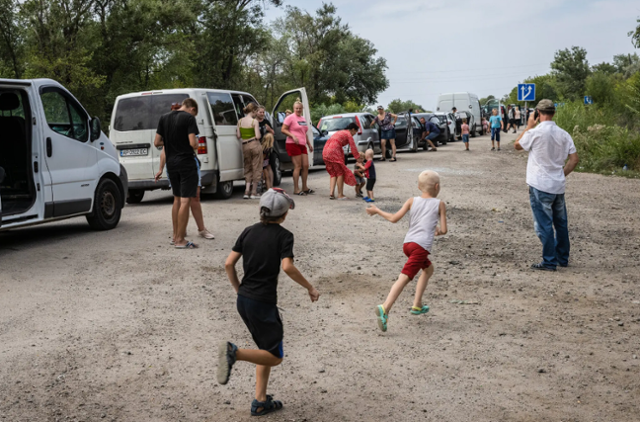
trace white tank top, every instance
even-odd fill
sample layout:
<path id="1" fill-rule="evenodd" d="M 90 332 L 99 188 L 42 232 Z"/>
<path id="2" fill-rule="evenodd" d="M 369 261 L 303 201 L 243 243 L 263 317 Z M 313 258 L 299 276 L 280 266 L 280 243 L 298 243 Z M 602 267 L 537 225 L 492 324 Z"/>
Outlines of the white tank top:
<path id="1" fill-rule="evenodd" d="M 404 239 L 404 243 L 416 243 L 421 246 L 427 251 L 431 252 L 433 241 L 435 234 L 435 230 L 439 220 L 439 212 L 440 200 L 436 198 L 430 198 L 414 197 L 413 203 L 410 212 L 410 224 L 409 229 Z"/>

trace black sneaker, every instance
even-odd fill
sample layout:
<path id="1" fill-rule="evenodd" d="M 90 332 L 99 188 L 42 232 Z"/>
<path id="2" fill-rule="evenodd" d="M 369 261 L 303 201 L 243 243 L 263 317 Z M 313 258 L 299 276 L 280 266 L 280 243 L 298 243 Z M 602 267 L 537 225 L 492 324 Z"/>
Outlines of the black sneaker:
<path id="1" fill-rule="evenodd" d="M 532 264 L 530 268 L 536 270 L 546 271 L 550 271 L 555 272 L 556 270 L 556 268 L 552 268 L 544 266 L 542 263 L 534 263 L 536 264 Z"/>
<path id="2" fill-rule="evenodd" d="M 228 342 L 223 342 L 219 344 L 218 353 L 218 358 L 217 379 L 219 383 L 223 385 L 227 384 L 230 376 L 232 366 L 236 363 L 236 353 L 238 349 L 237 346 L 232 343 Z"/>

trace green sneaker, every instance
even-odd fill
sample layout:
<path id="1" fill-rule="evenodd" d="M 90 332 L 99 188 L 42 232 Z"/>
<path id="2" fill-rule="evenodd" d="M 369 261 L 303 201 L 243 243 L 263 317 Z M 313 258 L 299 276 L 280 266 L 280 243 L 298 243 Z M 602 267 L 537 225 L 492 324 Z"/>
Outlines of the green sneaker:
<path id="1" fill-rule="evenodd" d="M 385 312 L 383 305 L 378 305 L 375 311 L 376 315 L 378 318 L 377 322 L 379 327 L 381 331 L 386 332 L 387 330 L 387 326 L 388 316 Z"/>
<path id="2" fill-rule="evenodd" d="M 428 312 L 430 307 L 425 305 L 420 308 L 418 307 L 412 307 L 410 311 L 411 314 L 416 315 L 424 314 Z"/>

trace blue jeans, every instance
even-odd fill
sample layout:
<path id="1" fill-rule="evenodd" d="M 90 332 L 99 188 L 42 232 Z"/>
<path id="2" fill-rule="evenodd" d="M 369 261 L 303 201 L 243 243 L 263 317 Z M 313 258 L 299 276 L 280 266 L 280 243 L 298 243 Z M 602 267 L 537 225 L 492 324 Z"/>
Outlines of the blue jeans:
<path id="1" fill-rule="evenodd" d="M 500 142 L 500 133 L 501 129 L 500 127 L 494 128 L 492 126 L 491 131 L 491 139 L 493 142 L 494 138 L 497 142 Z"/>
<path id="2" fill-rule="evenodd" d="M 543 259 L 542 264 L 546 267 L 555 269 L 557 265 L 565 266 L 568 264 L 570 249 L 570 242 L 568 232 L 568 221 L 564 194 L 551 194 L 529 187 L 530 201 L 533 214 L 534 224 L 535 231 L 543 246 Z"/>

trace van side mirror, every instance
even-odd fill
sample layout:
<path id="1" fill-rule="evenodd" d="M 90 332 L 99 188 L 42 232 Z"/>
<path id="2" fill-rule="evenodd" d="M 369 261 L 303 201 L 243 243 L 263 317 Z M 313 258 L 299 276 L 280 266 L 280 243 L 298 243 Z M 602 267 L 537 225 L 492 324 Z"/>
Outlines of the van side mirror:
<path id="1" fill-rule="evenodd" d="M 99 118 L 97 117 L 93 117 L 91 121 L 91 140 L 92 142 L 96 140 L 100 137 L 101 131 L 101 123 Z"/>

